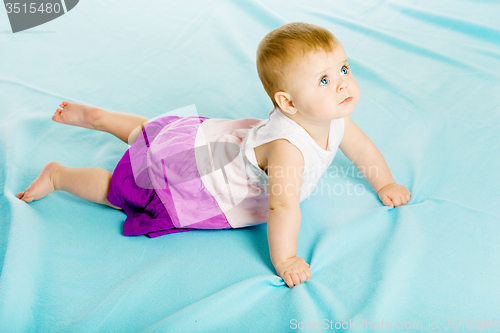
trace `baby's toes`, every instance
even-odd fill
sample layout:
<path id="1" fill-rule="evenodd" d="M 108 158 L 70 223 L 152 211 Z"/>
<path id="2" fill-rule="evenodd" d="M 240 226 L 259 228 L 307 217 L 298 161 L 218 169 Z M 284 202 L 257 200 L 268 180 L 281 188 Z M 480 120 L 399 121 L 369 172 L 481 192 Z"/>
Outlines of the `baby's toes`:
<path id="1" fill-rule="evenodd" d="M 61 109 L 57 109 L 54 114 L 52 118 L 53 120 L 57 122 L 61 122 L 62 121 L 61 116 L 62 118 L 62 111 Z"/>
<path id="2" fill-rule="evenodd" d="M 34 197 L 27 197 L 25 196 L 20 199 L 20 200 L 25 201 L 23 202 L 29 203 L 33 201 Z"/>
<path id="3" fill-rule="evenodd" d="M 21 200 L 26 201 L 24 202 L 29 202 L 33 201 L 33 197 L 29 197 L 27 196 L 27 192 L 26 190 L 23 192 L 19 192 L 16 197 Z"/>

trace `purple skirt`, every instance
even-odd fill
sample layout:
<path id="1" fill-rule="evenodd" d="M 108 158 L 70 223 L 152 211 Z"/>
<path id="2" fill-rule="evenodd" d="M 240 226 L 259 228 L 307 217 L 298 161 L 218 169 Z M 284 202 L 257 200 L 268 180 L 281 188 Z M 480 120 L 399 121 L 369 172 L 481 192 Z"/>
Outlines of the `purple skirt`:
<path id="1" fill-rule="evenodd" d="M 127 216 L 123 231 L 125 236 L 147 235 L 151 238 L 167 234 L 200 229 L 225 229 L 232 228 L 222 212 L 218 213 L 219 207 L 215 207 L 213 198 L 204 187 L 199 176 L 194 153 L 188 153 L 193 151 L 195 136 L 199 126 L 207 117 L 193 117 L 163 116 L 148 123 L 137 140 L 125 153 L 117 165 L 112 175 L 107 200 L 112 204 L 123 209 Z M 172 202 L 169 198 L 170 192 L 168 187 L 160 189 L 154 188 L 151 177 L 153 173 L 151 165 L 151 156 L 147 156 L 150 145 L 159 133 L 162 132 L 162 140 L 168 140 L 162 145 L 175 152 L 184 151 L 189 154 L 183 154 L 182 167 L 178 167 L 185 175 L 186 170 L 190 170 L 189 177 L 199 181 L 196 188 L 192 188 L 192 193 L 187 193 L 186 197 L 193 197 L 193 213 L 208 207 L 212 217 L 202 222 L 199 228 L 184 228 L 176 227 L 171 217 L 176 219 L 178 225 L 179 217 L 173 208 L 169 211 L 166 207 L 173 207 Z M 167 161 L 169 153 L 162 151 Z M 163 200 L 158 196 L 157 190 L 160 190 Z M 191 188 L 187 187 L 185 191 L 189 192 Z M 162 161 L 163 169 L 166 164 Z M 164 180 L 168 182 L 166 175 Z M 171 129 L 171 132 L 164 132 Z M 216 213 L 212 213 L 215 209 Z"/>

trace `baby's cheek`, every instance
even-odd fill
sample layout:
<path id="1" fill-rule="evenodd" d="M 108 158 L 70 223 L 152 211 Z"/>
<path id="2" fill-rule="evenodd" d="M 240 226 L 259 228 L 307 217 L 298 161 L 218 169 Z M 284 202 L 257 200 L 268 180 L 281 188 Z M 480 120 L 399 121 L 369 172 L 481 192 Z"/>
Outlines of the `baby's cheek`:
<path id="1" fill-rule="evenodd" d="M 360 96 L 360 88 L 356 80 L 354 80 L 355 84 L 355 94 L 358 100 L 359 100 Z"/>

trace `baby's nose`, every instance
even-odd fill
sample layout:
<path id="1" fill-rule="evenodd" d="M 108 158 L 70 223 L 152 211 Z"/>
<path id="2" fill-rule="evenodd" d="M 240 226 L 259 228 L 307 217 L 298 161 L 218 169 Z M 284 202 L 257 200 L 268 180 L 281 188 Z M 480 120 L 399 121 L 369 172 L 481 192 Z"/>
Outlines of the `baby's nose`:
<path id="1" fill-rule="evenodd" d="M 337 88 L 337 92 L 341 92 L 347 88 L 347 82 L 343 80 L 341 80 L 338 85 Z"/>

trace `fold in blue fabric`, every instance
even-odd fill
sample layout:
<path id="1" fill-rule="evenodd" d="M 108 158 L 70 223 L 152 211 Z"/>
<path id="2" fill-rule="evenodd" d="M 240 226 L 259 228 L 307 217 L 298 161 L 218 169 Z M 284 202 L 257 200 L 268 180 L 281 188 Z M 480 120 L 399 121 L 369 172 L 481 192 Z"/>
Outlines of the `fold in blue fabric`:
<path id="1" fill-rule="evenodd" d="M 309 329 L 354 331 L 359 332 L 393 328 L 460 332 L 498 327 L 500 319 L 500 245 L 500 175 L 500 43 L 500 4 L 493 1 L 314 1 L 266 1 L 190 0 L 179 2 L 83 1 L 63 16 L 28 30 L 12 34 L 7 14 L 0 13 L 0 332 L 283 332 Z M 254 60 L 258 43 L 270 30 L 293 20 L 325 26 L 343 43 L 353 74 L 361 87 L 361 100 L 351 117 L 381 150 L 397 183 L 405 185 L 413 194 L 410 203 L 393 209 L 383 205 L 369 183 L 340 151 L 310 197 L 301 203 L 302 217 L 297 254 L 311 264 L 312 278 L 291 290 L 276 274 L 269 256 L 266 224 L 233 230 L 196 230 L 149 238 L 145 236 L 127 237 L 123 235 L 124 212 L 59 191 L 28 204 L 16 198 L 51 160 L 72 167 L 97 167 L 112 171 L 129 146 L 109 133 L 56 123 L 50 118 L 63 100 L 98 106 L 110 111 L 138 114 L 150 118 L 194 103 L 200 116 L 212 118 L 265 118 L 272 105 L 259 80 Z"/>

